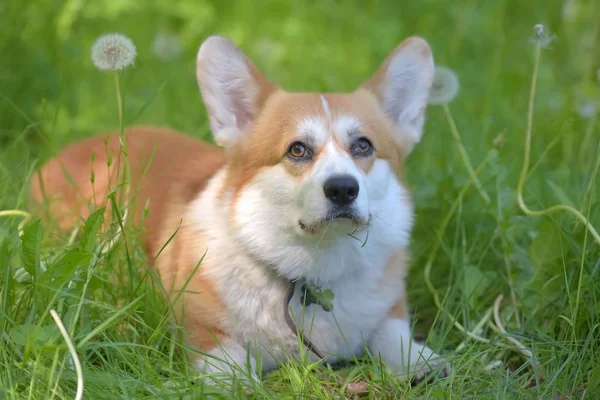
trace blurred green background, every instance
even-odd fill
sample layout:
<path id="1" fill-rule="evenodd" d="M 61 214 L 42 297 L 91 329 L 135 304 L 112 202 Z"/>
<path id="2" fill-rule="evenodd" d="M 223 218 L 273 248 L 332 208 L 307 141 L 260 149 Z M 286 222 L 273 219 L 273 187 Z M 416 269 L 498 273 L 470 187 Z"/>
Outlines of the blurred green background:
<path id="1" fill-rule="evenodd" d="M 167 126 L 210 140 L 210 133 L 195 77 L 195 56 L 201 42 L 212 33 L 231 37 L 269 78 L 291 91 L 351 91 L 370 76 L 393 48 L 409 35 L 420 35 L 430 42 L 437 63 L 456 70 L 462 86 L 459 95 L 449 106 L 471 159 L 476 166 L 490 155 L 480 177 L 493 202 L 486 205 L 473 189 L 463 198 L 442 237 L 431 280 L 452 314 L 468 328 L 478 321 L 499 293 L 509 294 L 509 276 L 513 279 L 523 324 L 509 323 L 509 328 L 537 341 L 557 378 L 551 383 L 565 388 L 587 380 L 578 375 L 574 382 L 562 377 L 598 356 L 597 343 L 564 365 L 560 361 L 568 331 L 576 341 L 596 337 L 600 274 L 600 251 L 585 234 L 584 226 L 565 212 L 542 218 L 525 217 L 517 207 L 515 190 L 522 161 L 528 97 L 534 61 L 533 24 L 541 23 L 557 38 L 542 52 L 534 117 L 532 164 L 524 195 L 528 204 L 537 210 L 557 203 L 568 204 L 588 215 L 597 228 L 600 224 L 600 205 L 597 180 L 592 181 L 600 134 L 597 122 L 600 93 L 600 0 L 519 0 L 313 1 L 97 0 L 1 0 L 0 5 L 0 208 L 25 207 L 26 179 L 35 164 L 55 154 L 63 146 L 83 137 L 119 128 L 113 76 L 95 69 L 90 58 L 90 48 L 99 35 L 117 32 L 131 37 L 138 50 L 135 66 L 124 73 L 125 120 L 128 125 L 140 123 Z M 423 266 L 433 249 L 437 230 L 468 180 L 442 107 L 429 107 L 424 139 L 408 160 L 407 177 L 417 202 L 417 224 L 413 242 L 413 262 L 409 284 L 418 327 L 425 333 L 439 312 L 421 278 Z M 442 314 L 436 348 L 452 349 L 464 338 Z M 577 289 L 583 293 L 576 326 L 557 316 L 572 316 L 574 306 L 571 294 Z M 518 364 L 513 352 L 491 347 L 482 349 Z M 0 220 L 0 235 L 15 235 L 16 223 Z"/>

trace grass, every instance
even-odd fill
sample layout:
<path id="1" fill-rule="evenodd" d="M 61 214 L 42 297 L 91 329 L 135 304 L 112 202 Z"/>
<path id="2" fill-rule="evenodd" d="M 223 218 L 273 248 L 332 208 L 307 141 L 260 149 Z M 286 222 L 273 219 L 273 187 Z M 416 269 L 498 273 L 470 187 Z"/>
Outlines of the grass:
<path id="1" fill-rule="evenodd" d="M 209 33 L 221 33 L 234 39 L 269 77 L 291 90 L 349 91 L 368 77 L 397 42 L 418 33 L 431 43 L 437 63 L 454 69 L 461 80 L 461 94 L 446 107 L 429 107 L 425 138 L 407 161 L 406 174 L 417 204 L 417 222 L 411 247 L 413 256 L 408 283 L 416 333 L 451 361 L 455 370 L 449 378 L 412 387 L 383 374 L 376 360 L 365 360 L 337 370 L 291 361 L 264 378 L 264 385 L 255 389 L 255 397 L 276 398 L 329 398 L 331 393 L 352 398 L 359 390 L 372 397 L 405 398 L 600 398 L 600 247 L 577 213 L 600 228 L 598 113 L 586 113 L 600 102 L 600 3 L 592 0 L 479 1 L 475 0 L 404 2 L 365 1 L 247 2 L 218 3 L 199 0 L 126 2 L 114 0 L 85 3 L 77 0 L 21 2 L 5 0 L 0 9 L 0 210 L 27 210 L 27 181 L 37 166 L 69 142 L 120 126 L 113 76 L 94 69 L 89 57 L 90 45 L 101 34 L 115 31 L 131 36 L 138 48 L 137 64 L 121 78 L 124 124 L 144 123 L 169 126 L 208 140 L 210 132 L 195 80 L 194 61 L 198 45 Z M 105 236 L 98 233 L 98 221 L 90 217 L 77 237 L 50 236 L 50 227 L 33 220 L 20 228 L 21 216 L 0 216 L 0 398 L 74 398 L 78 387 L 77 359 L 81 362 L 85 398 L 201 398 L 208 390 L 194 383 L 194 371 L 181 357 L 182 347 L 165 317 L 169 311 L 153 282 L 133 231 L 108 249 L 113 230 Z M 530 91 L 537 47 L 529 41 L 537 22 L 558 35 L 549 48 L 540 50 L 534 102 L 530 109 Z M 156 34 L 168 31 L 178 35 L 182 51 L 165 60 L 151 50 Z M 229 396 L 244 398 L 244 391 L 239 384 Z M 530 149 L 528 167 L 524 169 L 527 142 Z M 558 205 L 552 212 L 536 212 Z"/>

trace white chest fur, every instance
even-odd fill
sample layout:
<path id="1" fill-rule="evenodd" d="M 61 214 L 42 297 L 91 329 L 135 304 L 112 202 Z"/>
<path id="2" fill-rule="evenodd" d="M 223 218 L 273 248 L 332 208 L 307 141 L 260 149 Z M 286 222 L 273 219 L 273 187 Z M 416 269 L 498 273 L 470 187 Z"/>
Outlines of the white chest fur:
<path id="1" fill-rule="evenodd" d="M 199 199 L 190 205 L 189 213 L 192 227 L 207 238 L 203 248 L 194 249 L 201 254 L 207 251 L 202 272 L 210 277 L 222 299 L 227 311 L 222 329 L 241 346 L 249 345 L 262 356 L 265 371 L 274 368 L 278 360 L 284 361 L 290 356 L 297 356 L 302 345 L 284 321 L 284 309 L 290 284 L 288 280 L 281 277 L 281 272 L 267 266 L 256 257 L 268 260 L 277 259 L 277 253 L 287 262 L 306 265 L 306 275 L 324 289 L 331 289 L 335 295 L 332 312 L 327 312 L 317 305 L 302 306 L 300 299 L 300 285 L 296 285 L 296 291 L 290 302 L 292 317 L 301 331 L 324 353 L 329 361 L 363 354 L 364 344 L 402 293 L 403 287 L 395 282 L 387 283 L 384 276 L 386 264 L 393 253 L 406 246 L 412 220 L 412 209 L 408 207 L 394 207 L 406 193 L 400 186 L 386 189 L 371 209 L 374 213 L 369 229 L 334 241 L 319 243 L 309 249 L 304 243 L 290 242 L 293 233 L 285 232 L 285 225 L 273 221 L 270 227 L 259 222 L 243 227 L 251 230 L 258 245 L 248 251 L 253 242 L 239 240 L 239 230 L 228 217 L 228 206 L 216 197 L 223 180 L 221 171 L 210 183 Z M 255 207 L 260 207 L 261 197 L 249 192 L 243 201 L 252 201 Z M 259 249 L 258 254 L 252 254 L 252 249 Z M 247 218 L 242 209 L 242 219 Z"/>
<path id="2" fill-rule="evenodd" d="M 229 261 L 227 268 L 212 269 L 208 272 L 214 277 L 229 313 L 225 319 L 225 331 L 234 339 L 243 346 L 250 344 L 253 351 L 258 350 L 263 359 L 263 369 L 268 370 L 276 367 L 277 361 L 285 361 L 288 356 L 298 356 L 302 345 L 285 322 L 284 314 L 290 283 L 279 277 L 273 272 L 253 263 L 248 256 L 237 254 L 226 260 L 224 253 L 214 254 L 209 250 L 205 260 L 208 265 Z M 289 303 L 291 316 L 300 330 L 319 349 L 326 355 L 330 363 L 341 357 L 346 358 L 363 355 L 365 342 L 401 294 L 401 286 L 395 289 L 387 288 L 383 282 L 383 264 L 378 269 L 369 264 L 363 273 L 322 288 L 329 288 L 334 292 L 333 308 L 329 313 L 319 305 L 312 304 L 305 308 L 301 302 L 301 284 L 295 284 L 295 292 Z M 316 361 L 316 356 L 311 354 L 312 359 Z"/>

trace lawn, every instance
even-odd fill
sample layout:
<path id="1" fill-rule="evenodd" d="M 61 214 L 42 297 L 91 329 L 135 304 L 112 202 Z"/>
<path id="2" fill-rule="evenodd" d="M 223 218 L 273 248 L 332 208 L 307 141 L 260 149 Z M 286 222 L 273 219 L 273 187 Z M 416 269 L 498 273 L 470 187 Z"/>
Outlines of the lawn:
<path id="1" fill-rule="evenodd" d="M 351 91 L 367 78 L 401 39 L 419 34 L 430 42 L 437 64 L 453 69 L 460 80 L 460 94 L 448 104 L 429 106 L 424 138 L 407 161 L 406 174 L 417 205 L 417 221 L 411 245 L 412 260 L 408 283 L 415 333 L 451 362 L 454 370 L 448 378 L 412 386 L 385 374 L 376 361 L 365 359 L 336 369 L 292 361 L 265 377 L 253 395 L 258 398 L 321 398 L 358 396 L 384 398 L 600 399 L 600 244 L 593 233 L 600 229 L 600 20 L 600 3 L 596 0 L 539 0 L 305 1 L 107 0 L 88 2 L 77 0 L 2 0 L 0 10 L 0 210 L 28 210 L 28 181 L 38 166 L 65 145 L 83 137 L 120 128 L 113 74 L 95 69 L 90 57 L 91 46 L 101 34 L 118 32 L 131 37 L 137 48 L 136 64 L 120 75 L 125 124 L 153 124 L 172 127 L 194 136 L 212 140 L 195 77 L 195 56 L 200 42 L 214 32 L 232 38 L 268 77 L 291 91 Z M 168 309 L 151 278 L 133 229 L 106 252 L 108 236 L 100 234 L 93 220 L 72 237 L 52 235 L 51 226 L 33 219 L 21 226 L 22 216 L 0 216 L 0 398 L 72 399 L 79 385 L 75 364 L 50 310 L 55 310 L 74 344 L 83 369 L 84 398 L 203 398 L 207 389 L 194 382 L 194 371 L 181 355 L 183 349 L 166 316 Z M 547 36 L 557 35 L 546 47 L 536 43 L 534 24 L 543 24 Z M 222 398 L 247 396 L 240 386 Z M 536 83 L 534 107 L 529 111 L 533 78 Z M 531 135 L 530 153 L 525 146 L 528 131 Z"/>

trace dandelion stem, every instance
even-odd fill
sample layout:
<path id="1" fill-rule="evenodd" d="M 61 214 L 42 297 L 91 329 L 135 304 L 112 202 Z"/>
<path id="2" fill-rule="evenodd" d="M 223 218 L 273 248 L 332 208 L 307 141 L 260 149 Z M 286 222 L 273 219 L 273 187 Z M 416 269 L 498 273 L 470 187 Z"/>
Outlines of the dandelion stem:
<path id="1" fill-rule="evenodd" d="M 476 175 L 473 169 L 472 164 L 465 147 L 458 130 L 449 107 L 447 103 L 444 103 L 443 106 L 445 113 L 451 132 L 453 136 L 456 141 L 459 152 L 463 163 L 471 179 L 474 183 L 481 196 L 486 204 L 490 204 L 490 197 L 484 189 L 479 179 Z"/>
<path id="2" fill-rule="evenodd" d="M 123 117 L 122 112 L 123 114 L 122 103 L 119 80 L 119 72 L 118 70 L 114 72 L 116 91 L 117 101 L 119 120 L 119 126 L 122 127 L 123 125 Z"/>
<path id="3" fill-rule="evenodd" d="M 121 91 L 118 76 L 119 72 L 115 70 L 115 77 L 117 97 L 119 108 L 119 136 L 120 150 L 117 167 L 119 171 L 120 167 L 121 154 L 124 156 L 123 170 L 121 182 L 122 189 L 119 193 L 118 204 L 116 198 L 114 199 L 115 203 L 113 203 L 114 210 L 113 214 L 117 216 L 118 220 L 118 226 L 120 229 L 110 247 L 118 240 L 119 235 L 122 234 L 124 239 L 123 243 L 126 251 L 131 293 L 132 297 L 134 295 L 133 268 L 125 235 L 124 228 L 128 214 L 128 205 L 125 204 L 129 201 L 130 188 L 131 186 L 131 171 L 129 162 L 123 117 L 123 106 L 121 98 Z M 125 211 L 121 217 L 117 204 Z"/>
<path id="4" fill-rule="evenodd" d="M 527 177 L 530 161 L 531 141 L 533 122 L 533 111 L 540 58 L 541 54 L 542 45 L 539 41 L 536 45 L 534 68 L 530 91 L 525 138 L 524 161 L 517 187 L 517 199 L 519 206 L 524 213 L 529 216 L 544 216 L 559 211 L 565 211 L 570 213 L 583 223 L 594 238 L 596 242 L 600 245 L 600 236 L 595 229 L 584 215 L 573 207 L 563 204 L 558 204 L 542 210 L 533 210 L 529 208 L 524 201 L 523 194 L 524 185 Z"/>
<path id="5" fill-rule="evenodd" d="M 127 145 L 125 135 L 125 127 L 123 119 L 123 104 L 121 94 L 121 90 L 119 80 L 119 71 L 115 71 L 115 79 L 117 100 L 119 111 L 119 136 L 120 152 L 117 166 L 118 168 L 117 177 L 120 169 L 121 153 L 124 157 L 122 176 L 121 183 L 124 186 L 129 177 L 129 167 Z M 126 200 L 129 192 L 129 185 L 127 185 L 125 197 Z M 121 192 L 120 200 L 121 206 L 125 206 L 121 202 L 123 199 L 123 193 Z"/>
<path id="6" fill-rule="evenodd" d="M 50 309 L 50 313 L 56 324 L 67 345 L 69 351 L 73 360 L 75 366 L 77 377 L 77 389 L 76 393 L 75 400 L 79 400 L 83 397 L 84 383 L 82 368 L 76 349 L 72 342 L 66 329 L 60 318 L 54 309 Z"/>

